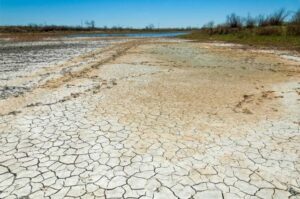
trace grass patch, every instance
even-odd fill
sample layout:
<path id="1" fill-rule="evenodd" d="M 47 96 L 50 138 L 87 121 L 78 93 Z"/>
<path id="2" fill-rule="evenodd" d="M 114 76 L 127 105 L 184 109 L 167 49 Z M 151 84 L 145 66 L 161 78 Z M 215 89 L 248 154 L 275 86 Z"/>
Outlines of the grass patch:
<path id="1" fill-rule="evenodd" d="M 300 52 L 300 38 L 299 36 L 289 35 L 258 35 L 254 33 L 252 33 L 248 31 L 241 31 L 236 33 L 220 34 L 216 34 L 210 35 L 209 33 L 201 31 L 196 31 L 187 35 L 179 36 L 182 38 L 189 39 L 197 41 L 206 42 L 218 41 L 243 44 L 254 46 L 265 47 L 274 47 L 282 49 L 296 50 Z"/>

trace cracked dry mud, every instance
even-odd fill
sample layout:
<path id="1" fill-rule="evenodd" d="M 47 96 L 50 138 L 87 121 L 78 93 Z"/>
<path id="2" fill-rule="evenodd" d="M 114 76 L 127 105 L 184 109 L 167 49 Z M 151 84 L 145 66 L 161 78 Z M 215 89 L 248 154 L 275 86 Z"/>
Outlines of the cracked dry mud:
<path id="1" fill-rule="evenodd" d="M 284 52 L 256 51 L 239 46 L 196 43 L 171 39 L 131 39 L 114 41 L 73 39 L 66 41 L 73 44 L 71 48 L 64 48 L 64 42 L 59 48 L 49 41 L 50 49 L 42 42 L 30 43 L 34 47 L 18 49 L 23 43 L 6 44 L 11 47 L 1 47 L 0 132 L 0 198 L 168 198 L 231 199 L 240 198 L 251 199 L 260 198 L 293 199 L 300 198 L 300 93 L 299 62 Z"/>

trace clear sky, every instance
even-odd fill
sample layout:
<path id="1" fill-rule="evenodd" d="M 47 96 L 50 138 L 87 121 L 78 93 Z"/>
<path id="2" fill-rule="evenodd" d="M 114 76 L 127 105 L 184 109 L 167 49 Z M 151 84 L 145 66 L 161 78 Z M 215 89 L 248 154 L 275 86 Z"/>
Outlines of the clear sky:
<path id="1" fill-rule="evenodd" d="M 212 20 L 218 23 L 224 22 L 226 15 L 234 12 L 245 17 L 249 12 L 253 15 L 264 14 L 268 14 L 280 8 L 285 8 L 290 11 L 294 11 L 300 8 L 300 0 L 0 0 L 0 25 L 26 25 L 30 23 L 42 24 L 71 25 L 79 25 L 86 20 L 95 20 L 97 26 L 113 26 L 115 25 L 129 27 L 144 27 L 150 24 L 161 27 L 174 27 L 201 26 L 205 23 Z"/>

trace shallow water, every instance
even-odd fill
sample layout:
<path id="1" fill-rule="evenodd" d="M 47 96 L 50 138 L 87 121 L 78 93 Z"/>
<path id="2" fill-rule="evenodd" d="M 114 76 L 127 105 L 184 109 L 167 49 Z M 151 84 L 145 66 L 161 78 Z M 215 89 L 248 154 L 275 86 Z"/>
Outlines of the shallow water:
<path id="1" fill-rule="evenodd" d="M 160 32 L 158 33 L 124 33 L 110 34 L 104 33 L 86 34 L 77 34 L 66 36 L 69 37 L 123 37 L 140 38 L 150 38 L 167 37 L 174 37 L 187 34 L 187 32 Z"/>

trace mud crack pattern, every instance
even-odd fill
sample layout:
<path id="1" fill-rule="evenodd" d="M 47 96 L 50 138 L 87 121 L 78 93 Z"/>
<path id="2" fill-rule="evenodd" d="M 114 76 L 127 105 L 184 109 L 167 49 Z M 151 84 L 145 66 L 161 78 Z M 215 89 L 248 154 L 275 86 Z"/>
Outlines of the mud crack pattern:
<path id="1" fill-rule="evenodd" d="M 58 86 L 52 87 L 55 77 L 51 80 L 51 88 L 42 85 L 28 94 L 38 96 L 15 107 L 15 114 L 3 114 L 0 119 L 0 198 L 180 198 L 211 199 L 260 198 L 293 199 L 300 198 L 300 147 L 299 107 L 298 82 L 284 82 L 272 87 L 275 93 L 283 97 L 269 99 L 268 103 L 258 99 L 253 106 L 247 104 L 247 108 L 252 109 L 260 102 L 267 107 L 279 102 L 289 112 L 275 117 L 261 119 L 257 122 L 225 120 L 223 116 L 229 113 L 242 120 L 257 116 L 245 113 L 232 111 L 241 99 L 243 104 L 252 102 L 242 94 L 222 109 L 222 104 L 217 112 L 210 112 L 199 102 L 194 106 L 190 103 L 198 92 L 202 95 L 201 89 L 192 87 L 190 91 L 179 79 L 186 75 L 189 82 L 195 72 L 194 65 L 183 70 L 192 72 L 185 75 L 182 68 L 176 67 L 163 57 L 167 45 L 170 51 L 184 49 L 184 45 L 196 51 L 195 44 L 187 43 L 183 44 L 172 41 L 148 41 L 124 46 L 124 53 L 108 53 L 113 59 L 105 58 L 105 62 L 99 61 L 83 73 L 77 71 L 76 76 L 60 82 Z M 189 92 L 194 92 L 189 98 L 185 98 Z M 55 99 L 48 99 L 49 92 Z M 195 81 L 202 81 L 197 77 Z M 180 65 L 180 61 L 175 62 Z"/>

